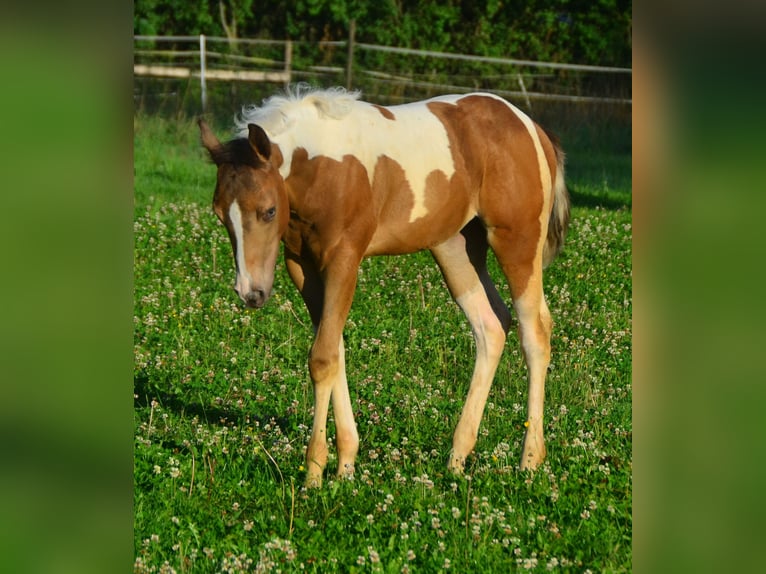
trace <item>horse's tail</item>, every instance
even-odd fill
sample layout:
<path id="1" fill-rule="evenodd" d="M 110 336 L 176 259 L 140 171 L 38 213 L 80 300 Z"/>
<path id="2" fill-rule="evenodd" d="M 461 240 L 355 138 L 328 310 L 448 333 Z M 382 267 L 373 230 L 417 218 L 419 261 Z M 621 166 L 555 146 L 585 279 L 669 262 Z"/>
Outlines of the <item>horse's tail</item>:
<path id="1" fill-rule="evenodd" d="M 549 218 L 546 242 L 543 249 L 543 267 L 547 267 L 562 249 L 569 225 L 570 215 L 570 200 L 565 181 L 564 165 L 565 161 L 565 155 L 557 139 L 549 134 L 549 138 L 555 150 L 556 162 L 556 172 L 553 184 L 553 192 L 552 211 Z"/>

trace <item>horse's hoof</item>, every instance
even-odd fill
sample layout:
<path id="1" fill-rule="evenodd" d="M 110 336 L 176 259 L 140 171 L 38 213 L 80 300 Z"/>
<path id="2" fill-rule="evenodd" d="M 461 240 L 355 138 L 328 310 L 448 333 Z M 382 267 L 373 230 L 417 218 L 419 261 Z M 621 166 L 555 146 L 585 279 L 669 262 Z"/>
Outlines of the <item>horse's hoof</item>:
<path id="1" fill-rule="evenodd" d="M 322 484 L 322 478 L 320 474 L 319 476 L 313 475 L 308 475 L 305 484 L 306 488 L 311 489 L 316 489 L 321 488 Z"/>
<path id="2" fill-rule="evenodd" d="M 337 475 L 338 479 L 344 480 L 353 481 L 355 476 L 355 468 L 353 464 L 346 464 L 341 467 L 339 467 Z"/>
<path id="3" fill-rule="evenodd" d="M 465 465 L 465 458 L 451 456 L 447 466 L 449 471 L 456 475 L 462 475 L 464 471 Z"/>

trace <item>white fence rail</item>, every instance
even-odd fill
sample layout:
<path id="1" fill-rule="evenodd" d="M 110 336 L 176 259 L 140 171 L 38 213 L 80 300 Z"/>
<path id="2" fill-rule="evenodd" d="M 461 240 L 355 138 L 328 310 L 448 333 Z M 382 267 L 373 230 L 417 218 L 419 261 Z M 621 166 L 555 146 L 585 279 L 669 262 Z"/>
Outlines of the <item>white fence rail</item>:
<path id="1" fill-rule="evenodd" d="M 352 25 L 348 41 L 318 42 L 313 45 L 319 50 L 332 50 L 346 48 L 346 66 L 312 65 L 303 70 L 295 69 L 293 57 L 294 42 L 287 40 L 237 39 L 204 36 L 134 36 L 134 41 L 159 45 L 164 43 L 189 44 L 189 50 L 134 49 L 134 76 L 166 78 L 199 78 L 202 109 L 207 107 L 207 80 L 251 82 L 269 82 L 287 85 L 300 77 L 321 74 L 344 75 L 346 86 L 352 88 L 354 81 L 354 73 L 382 82 L 443 91 L 460 92 L 475 91 L 476 87 L 441 82 L 427 81 L 405 75 L 372 70 L 354 70 L 354 52 L 361 51 L 378 52 L 417 57 L 464 61 L 476 64 L 491 64 L 509 68 L 506 77 L 514 76 L 520 90 L 492 89 L 500 95 L 523 99 L 530 108 L 532 100 L 575 102 L 589 102 L 605 104 L 632 105 L 632 98 L 542 92 L 527 89 L 529 81 L 540 74 L 540 70 L 595 74 L 632 75 L 632 69 L 490 57 L 356 43 Z M 237 53 L 241 46 L 259 46 L 281 49 L 281 59 L 242 55 Z M 230 53 L 208 50 L 208 44 L 227 44 Z M 225 67 L 217 65 L 225 61 Z"/>

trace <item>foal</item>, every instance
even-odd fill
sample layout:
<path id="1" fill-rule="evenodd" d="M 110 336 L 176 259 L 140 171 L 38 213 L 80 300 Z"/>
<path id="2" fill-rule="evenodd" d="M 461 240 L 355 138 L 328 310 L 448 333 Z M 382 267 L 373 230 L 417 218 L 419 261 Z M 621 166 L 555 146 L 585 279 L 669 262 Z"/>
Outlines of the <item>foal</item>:
<path id="1" fill-rule="evenodd" d="M 569 198 L 564 182 L 563 153 L 544 131 L 514 106 L 491 94 L 450 95 L 389 108 L 359 101 L 359 94 L 340 90 L 299 90 L 243 110 L 240 137 L 222 145 L 202 118 L 199 122 L 202 141 L 218 169 L 213 209 L 229 233 L 237 269 L 235 290 L 247 307 L 261 308 L 270 297 L 281 240 L 288 273 L 303 297 L 316 331 L 308 363 L 314 391 L 315 413 L 307 454 L 307 485 L 320 487 L 328 455 L 326 428 L 330 401 L 335 412 L 339 476 L 352 476 L 359 443 L 346 376 L 342 333 L 355 291 L 358 269 L 363 257 L 431 250 L 451 293 L 471 324 L 477 355 L 468 395 L 454 435 L 448 467 L 459 474 L 476 442 L 479 425 L 510 326 L 510 313 L 486 270 L 487 249 L 492 248 L 509 283 L 529 378 L 527 420 L 520 465 L 522 469 L 535 469 L 546 455 L 543 433 L 544 383 L 550 359 L 551 317 L 544 298 L 542 271 L 561 249 L 569 222 Z"/>

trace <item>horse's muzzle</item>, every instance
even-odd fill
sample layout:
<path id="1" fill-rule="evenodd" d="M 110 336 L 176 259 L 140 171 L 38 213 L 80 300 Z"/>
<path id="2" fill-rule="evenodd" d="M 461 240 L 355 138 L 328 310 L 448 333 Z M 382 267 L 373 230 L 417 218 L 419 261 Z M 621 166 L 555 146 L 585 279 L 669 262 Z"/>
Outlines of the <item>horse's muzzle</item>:
<path id="1" fill-rule="evenodd" d="M 260 308 L 264 306 L 270 296 L 264 291 L 260 289 L 256 289 L 250 291 L 243 296 L 241 298 L 247 307 L 252 308 Z"/>

